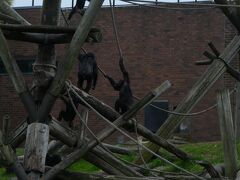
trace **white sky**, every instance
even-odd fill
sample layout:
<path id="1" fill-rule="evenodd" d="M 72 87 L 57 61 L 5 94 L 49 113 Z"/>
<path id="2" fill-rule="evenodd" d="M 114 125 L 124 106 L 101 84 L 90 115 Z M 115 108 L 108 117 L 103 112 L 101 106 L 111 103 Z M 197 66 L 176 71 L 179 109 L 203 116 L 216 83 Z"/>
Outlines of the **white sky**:
<path id="1" fill-rule="evenodd" d="M 32 0 L 14 0 L 13 5 L 14 7 L 18 7 L 31 6 L 32 4 Z M 65 7 L 71 7 L 72 5 L 72 0 L 62 0 L 62 5 L 60 6 Z M 41 6 L 43 1 L 44 0 L 34 0 L 34 5 L 37 6 Z M 115 0 L 116 4 L 118 5 L 122 5 L 129 4 L 119 0 Z M 160 2 L 177 2 L 177 0 L 157 0 Z M 180 2 L 184 2 L 189 1 L 193 2 L 195 0 L 180 0 Z M 109 5 L 109 0 L 105 0 L 104 5 Z M 149 1 L 156 1 L 154 0 L 146 0 Z M 88 5 L 88 2 L 86 2 L 86 5 Z M 199 0 L 201 1 L 203 0 Z"/>

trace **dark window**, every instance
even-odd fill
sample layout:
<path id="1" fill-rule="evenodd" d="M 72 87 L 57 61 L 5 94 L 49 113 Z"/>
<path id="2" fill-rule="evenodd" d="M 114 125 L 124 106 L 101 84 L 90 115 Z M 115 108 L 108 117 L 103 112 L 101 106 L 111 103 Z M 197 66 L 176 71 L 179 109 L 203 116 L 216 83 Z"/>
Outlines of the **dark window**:
<path id="1" fill-rule="evenodd" d="M 165 121 L 168 117 L 168 113 L 161 110 L 157 109 L 154 107 L 150 105 L 149 105 L 144 108 L 144 123 L 145 127 L 149 129 L 150 130 L 155 133 L 159 128 Z M 158 100 L 151 103 L 153 104 L 153 105 L 163 109 L 168 110 L 168 101 L 166 100 Z"/>
<path id="2" fill-rule="evenodd" d="M 33 62 L 34 64 L 34 59 L 20 59 L 16 61 L 18 62 L 17 63 L 22 73 L 27 74 L 28 74 L 33 72 L 32 67 Z M 5 67 L 1 59 L 0 61 L 0 74 L 7 74 Z"/>

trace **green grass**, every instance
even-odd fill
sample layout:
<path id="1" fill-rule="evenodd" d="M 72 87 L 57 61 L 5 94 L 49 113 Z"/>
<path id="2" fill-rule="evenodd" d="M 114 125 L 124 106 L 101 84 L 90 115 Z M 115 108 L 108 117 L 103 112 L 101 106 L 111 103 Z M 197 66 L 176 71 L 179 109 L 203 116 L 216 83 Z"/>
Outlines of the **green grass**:
<path id="1" fill-rule="evenodd" d="M 223 163 L 223 148 L 221 143 L 219 142 L 211 142 L 209 143 L 204 143 L 188 144 L 180 146 L 181 149 L 185 152 L 191 155 L 194 159 L 199 160 L 205 160 L 210 162 L 213 164 Z M 185 162 L 181 160 L 180 160 L 171 154 L 162 149 L 160 152 L 163 157 L 172 162 L 190 171 L 195 172 L 200 172 L 202 169 L 202 167 L 193 163 L 194 162 Z M 69 167 L 68 170 L 74 172 L 84 172 L 93 173 L 98 172 L 101 170 L 100 169 L 84 160 L 80 160 Z M 154 166 L 161 166 L 164 170 L 177 172 L 177 169 L 163 162 L 158 159 L 155 159 L 150 163 Z M 6 172 L 4 168 L 0 168 L 0 180 L 8 180 L 15 175 L 7 173 Z M 121 156 L 123 159 L 131 162 L 133 161 L 135 157 L 134 155 L 129 155 L 131 156 Z M 238 142 L 237 145 L 238 153 L 238 157 L 240 157 L 240 142 Z M 23 153 L 23 149 L 18 149 L 17 151 L 17 155 L 22 155 Z"/>

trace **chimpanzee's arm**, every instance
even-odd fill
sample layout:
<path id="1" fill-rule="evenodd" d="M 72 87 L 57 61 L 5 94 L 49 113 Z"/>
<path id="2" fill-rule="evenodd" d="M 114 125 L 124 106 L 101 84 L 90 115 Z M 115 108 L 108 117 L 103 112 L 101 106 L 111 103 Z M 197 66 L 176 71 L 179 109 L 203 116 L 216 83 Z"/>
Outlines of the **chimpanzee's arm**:
<path id="1" fill-rule="evenodd" d="M 96 60 L 95 60 L 93 64 L 93 85 L 92 89 L 96 89 L 95 88 L 97 82 L 98 76 L 98 70 Z"/>
<path id="2" fill-rule="evenodd" d="M 113 88 L 117 91 L 119 91 L 121 87 L 121 83 L 120 82 L 118 83 L 115 82 L 114 79 L 107 75 L 106 76 L 107 78 L 111 84 Z"/>
<path id="3" fill-rule="evenodd" d="M 124 81 L 126 81 L 129 85 L 130 83 L 130 81 L 128 72 L 127 72 L 123 62 L 123 58 L 121 57 L 119 61 L 119 63 L 120 69 L 123 75 Z"/>

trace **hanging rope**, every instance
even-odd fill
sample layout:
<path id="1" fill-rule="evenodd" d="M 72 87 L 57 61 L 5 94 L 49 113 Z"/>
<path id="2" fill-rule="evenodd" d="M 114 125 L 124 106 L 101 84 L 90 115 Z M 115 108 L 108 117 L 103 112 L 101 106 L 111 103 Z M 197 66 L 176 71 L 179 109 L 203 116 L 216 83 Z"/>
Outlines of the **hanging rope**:
<path id="1" fill-rule="evenodd" d="M 62 9 L 61 7 L 61 13 L 65 22 L 67 25 L 68 27 L 69 25 L 69 24 Z"/>
<path id="2" fill-rule="evenodd" d="M 119 40 L 118 32 L 115 19 L 114 8 L 112 4 L 112 0 L 109 0 L 109 2 L 111 10 L 111 15 L 113 27 L 116 41 L 117 45 L 120 58 L 123 58 L 123 56 Z M 114 7 L 115 5 L 115 0 L 114 2 Z"/>
<path id="3" fill-rule="evenodd" d="M 157 154 L 153 151 L 144 145 L 140 144 L 132 137 L 126 133 L 114 124 L 107 119 L 102 115 L 80 96 L 78 94 L 74 89 L 75 88 L 79 90 L 79 89 L 68 82 L 66 84 L 75 95 L 86 105 L 90 108 L 100 117 L 111 126 L 115 128 L 118 131 L 130 139 L 134 142 L 153 155 L 157 157 L 166 163 L 167 163 L 184 172 L 195 177 L 195 178 L 203 180 L 207 180 L 206 179 L 188 171 L 171 162 L 163 157 Z"/>

